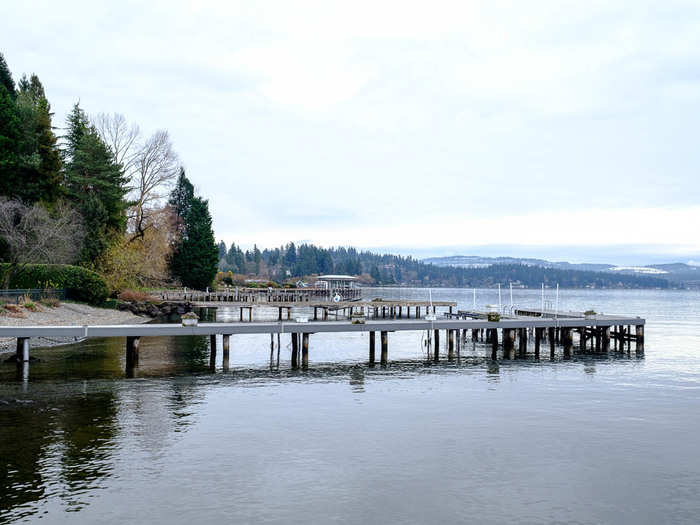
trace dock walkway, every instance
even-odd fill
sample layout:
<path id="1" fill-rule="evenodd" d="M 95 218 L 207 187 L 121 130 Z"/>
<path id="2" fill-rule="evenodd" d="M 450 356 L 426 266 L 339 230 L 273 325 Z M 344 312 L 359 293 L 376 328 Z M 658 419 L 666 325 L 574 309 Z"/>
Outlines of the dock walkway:
<path id="1" fill-rule="evenodd" d="M 228 363 L 230 337 L 241 334 L 270 334 L 272 352 L 277 335 L 277 348 L 279 353 L 282 334 L 290 334 L 292 346 L 292 367 L 297 368 L 301 356 L 302 367 L 308 366 L 309 348 L 309 335 L 316 333 L 369 332 L 369 364 L 375 363 L 375 333 L 381 333 L 381 364 L 388 364 L 388 333 L 402 331 L 426 331 L 434 348 L 434 359 L 440 358 L 440 332 L 445 333 L 448 360 L 454 358 L 456 339 L 457 351 L 466 340 L 469 333 L 473 342 L 482 342 L 491 346 L 491 359 L 497 359 L 500 348 L 505 359 L 514 359 L 517 339 L 518 356 L 525 357 L 528 351 L 528 342 L 534 340 L 534 356 L 539 359 L 542 343 L 549 343 L 550 356 L 554 356 L 556 344 L 562 346 L 564 358 L 570 358 L 574 348 L 574 335 L 578 334 L 578 347 L 580 351 L 608 352 L 613 341 L 615 350 L 630 349 L 632 340 L 636 342 L 636 352 L 643 352 L 645 319 L 631 316 L 581 316 L 577 314 L 555 317 L 520 315 L 491 322 L 483 318 L 435 319 L 372 319 L 359 323 L 348 321 L 203 323 L 196 326 L 183 326 L 179 324 L 150 324 L 94 326 L 30 326 L 0 327 L 0 337 L 17 337 L 17 362 L 29 362 L 30 338 L 63 336 L 81 338 L 112 337 L 126 337 L 126 369 L 138 365 L 139 343 L 141 337 L 162 336 L 209 336 L 211 352 L 210 363 L 214 366 L 217 349 L 217 336 L 222 336 L 224 363 Z"/>

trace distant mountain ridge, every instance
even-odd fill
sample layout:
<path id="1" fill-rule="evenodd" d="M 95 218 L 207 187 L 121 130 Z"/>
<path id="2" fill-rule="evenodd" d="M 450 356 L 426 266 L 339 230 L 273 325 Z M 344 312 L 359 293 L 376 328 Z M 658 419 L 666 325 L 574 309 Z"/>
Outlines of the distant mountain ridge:
<path id="1" fill-rule="evenodd" d="M 651 275 L 665 279 L 676 284 L 696 287 L 700 286 L 700 267 L 682 263 L 653 264 L 644 266 L 626 266 L 613 264 L 595 263 L 573 263 L 562 261 L 551 261 L 533 258 L 471 256 L 459 255 L 455 256 L 433 257 L 422 259 L 426 263 L 441 266 L 464 268 L 483 268 L 495 265 L 512 264 L 564 270 L 575 270 L 601 272 L 630 275 Z"/>

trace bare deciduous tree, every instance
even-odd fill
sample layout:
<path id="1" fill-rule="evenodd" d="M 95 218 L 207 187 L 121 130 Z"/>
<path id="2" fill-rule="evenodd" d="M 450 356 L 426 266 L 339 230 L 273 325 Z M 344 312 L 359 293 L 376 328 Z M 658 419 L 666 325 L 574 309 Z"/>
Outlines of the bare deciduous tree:
<path id="1" fill-rule="evenodd" d="M 130 216 L 130 228 L 134 234 L 132 239 L 143 238 L 145 229 L 151 223 L 148 219 L 151 212 L 166 194 L 177 175 L 179 168 L 177 155 L 174 151 L 167 131 L 159 130 L 140 146 L 135 156 L 135 164 L 132 179 L 133 204 Z"/>
<path id="2" fill-rule="evenodd" d="M 19 201 L 0 198 L 0 236 L 5 244 L 6 256 L 10 265 L 3 278 L 3 288 L 8 288 L 11 278 L 21 273 L 26 265 L 32 263 L 42 263 L 53 264 L 73 262 L 81 248 L 85 234 L 81 215 L 68 203 L 58 202 L 52 213 L 39 204 L 28 206 Z"/>
<path id="3" fill-rule="evenodd" d="M 140 130 L 138 125 L 134 124 L 129 125 L 124 115 L 116 113 L 112 114 L 99 113 L 92 118 L 92 123 L 104 143 L 111 149 L 114 156 L 114 160 L 121 165 L 125 174 L 131 177 L 136 163 L 136 155 L 139 148 L 138 141 L 140 134 Z"/>

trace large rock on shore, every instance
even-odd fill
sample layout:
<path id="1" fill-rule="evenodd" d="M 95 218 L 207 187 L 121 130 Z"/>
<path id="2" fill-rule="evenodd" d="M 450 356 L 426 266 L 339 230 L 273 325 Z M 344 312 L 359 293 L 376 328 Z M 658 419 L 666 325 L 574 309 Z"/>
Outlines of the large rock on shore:
<path id="1" fill-rule="evenodd" d="M 132 301 L 128 302 L 119 302 L 116 308 L 123 311 L 129 311 L 136 315 L 147 316 L 152 318 L 167 317 L 174 314 L 180 315 L 192 311 L 194 305 L 189 302 L 163 302 L 157 303 L 149 302 Z"/>

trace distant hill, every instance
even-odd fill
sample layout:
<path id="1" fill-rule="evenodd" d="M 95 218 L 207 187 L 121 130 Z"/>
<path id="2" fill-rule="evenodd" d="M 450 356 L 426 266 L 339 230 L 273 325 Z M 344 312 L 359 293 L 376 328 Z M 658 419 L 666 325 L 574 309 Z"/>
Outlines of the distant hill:
<path id="1" fill-rule="evenodd" d="M 466 268 L 475 268 L 489 266 L 497 264 L 515 264 L 529 266 L 537 266 L 545 268 L 552 268 L 573 270 L 594 271 L 604 271 L 614 267 L 614 264 L 582 263 L 556 262 L 532 258 L 501 257 L 463 256 L 434 257 L 423 259 L 424 262 L 440 266 L 446 266 Z"/>
<path id="2" fill-rule="evenodd" d="M 695 288 L 700 287 L 700 267 L 690 265 L 683 263 L 656 264 L 643 266 L 620 266 L 613 264 L 585 263 L 573 263 L 532 258 L 498 257 L 466 256 L 433 257 L 422 260 L 426 263 L 442 267 L 463 268 L 467 269 L 484 268 L 506 264 L 511 264 L 536 267 L 548 269 L 572 270 L 611 273 L 618 275 L 633 276 L 651 276 L 666 280 L 675 286 L 690 287 Z"/>

